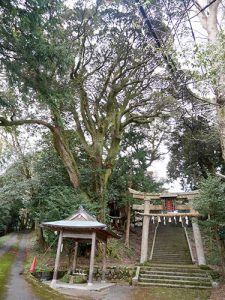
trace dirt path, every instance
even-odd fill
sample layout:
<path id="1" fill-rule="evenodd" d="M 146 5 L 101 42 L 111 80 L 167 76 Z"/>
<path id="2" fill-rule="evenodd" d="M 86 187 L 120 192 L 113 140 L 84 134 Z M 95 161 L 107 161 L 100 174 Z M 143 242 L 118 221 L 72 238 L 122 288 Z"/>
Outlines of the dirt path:
<path id="1" fill-rule="evenodd" d="M 24 256 L 26 252 L 26 247 L 28 238 L 28 234 L 22 234 L 18 236 L 20 240 L 19 243 L 19 249 L 14 263 L 11 270 L 7 285 L 7 291 L 6 295 L 5 300 L 40 300 L 33 293 L 31 288 L 24 278 L 23 275 L 20 275 L 23 269 L 23 264 Z M 10 247 L 10 243 L 7 243 L 9 247 L 8 250 Z M 16 239 L 17 241 L 17 237 L 16 235 Z M 10 241 L 12 242 L 11 238 Z"/>

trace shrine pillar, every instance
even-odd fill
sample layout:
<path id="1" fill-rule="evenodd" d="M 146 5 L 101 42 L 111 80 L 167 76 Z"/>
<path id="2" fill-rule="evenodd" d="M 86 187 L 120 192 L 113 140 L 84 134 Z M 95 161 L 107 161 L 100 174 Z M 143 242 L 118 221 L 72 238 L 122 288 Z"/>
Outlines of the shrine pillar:
<path id="1" fill-rule="evenodd" d="M 63 236 L 63 232 L 64 231 L 60 230 L 58 242 L 57 251 L 55 262 L 54 272 L 53 274 L 53 278 L 51 282 L 51 285 L 49 285 L 53 288 L 55 288 L 56 284 L 57 277 L 59 265 L 61 249 L 62 247 Z"/>
<path id="2" fill-rule="evenodd" d="M 195 217 L 193 218 L 192 219 L 192 224 L 193 232 L 195 243 L 196 251 L 197 255 L 198 265 L 205 265 L 206 263 L 204 252 L 202 240 L 200 231 L 198 223 L 198 219 Z"/>
<path id="3" fill-rule="evenodd" d="M 147 261 L 148 257 L 148 246 L 149 230 L 150 216 L 145 215 L 150 213 L 150 201 L 148 200 L 144 200 L 144 214 L 143 221 L 142 234 L 141 251 L 141 256 L 140 263 L 143 263 Z"/>

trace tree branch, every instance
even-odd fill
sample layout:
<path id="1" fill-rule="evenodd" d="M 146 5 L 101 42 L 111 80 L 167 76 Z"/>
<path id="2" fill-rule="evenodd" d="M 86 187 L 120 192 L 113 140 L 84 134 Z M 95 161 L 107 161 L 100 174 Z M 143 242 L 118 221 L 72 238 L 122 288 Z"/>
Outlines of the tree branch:
<path id="1" fill-rule="evenodd" d="M 225 175 L 221 174 L 220 172 L 216 172 L 216 175 L 221 178 L 225 179 Z"/>
<path id="2" fill-rule="evenodd" d="M 48 128 L 52 131 L 54 130 L 54 126 L 53 126 L 47 122 L 42 120 L 36 119 L 26 119 L 9 121 L 5 118 L 1 116 L 0 117 L 0 126 L 4 127 L 11 126 L 19 126 L 27 124 L 33 125 L 32 124 L 42 125 Z"/>

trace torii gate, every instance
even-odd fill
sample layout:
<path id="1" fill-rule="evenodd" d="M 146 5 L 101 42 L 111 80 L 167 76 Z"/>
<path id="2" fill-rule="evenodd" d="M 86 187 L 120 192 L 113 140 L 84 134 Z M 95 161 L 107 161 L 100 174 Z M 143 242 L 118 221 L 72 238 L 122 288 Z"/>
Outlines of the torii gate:
<path id="1" fill-rule="evenodd" d="M 176 193 L 164 193 L 160 194 L 152 193 L 145 193 L 129 189 L 129 191 L 133 196 L 133 198 L 144 201 L 144 204 L 138 205 L 133 205 L 133 210 L 140 210 L 145 212 L 138 214 L 143 216 L 142 238 L 141 249 L 141 255 L 140 262 L 143 263 L 148 260 L 148 246 L 149 228 L 150 218 L 159 218 L 163 217 L 168 218 L 176 217 L 185 218 L 190 218 L 192 223 L 193 233 L 195 244 L 198 262 L 199 265 L 205 265 L 206 263 L 203 246 L 201 235 L 198 223 L 198 219 L 199 213 L 194 210 L 190 202 L 197 198 L 199 195 L 199 191 Z M 175 204 L 175 201 L 180 201 L 178 200 L 184 201 L 184 200 L 188 201 L 188 204 Z M 163 204 L 157 205 L 153 204 L 156 200 L 161 200 Z"/>

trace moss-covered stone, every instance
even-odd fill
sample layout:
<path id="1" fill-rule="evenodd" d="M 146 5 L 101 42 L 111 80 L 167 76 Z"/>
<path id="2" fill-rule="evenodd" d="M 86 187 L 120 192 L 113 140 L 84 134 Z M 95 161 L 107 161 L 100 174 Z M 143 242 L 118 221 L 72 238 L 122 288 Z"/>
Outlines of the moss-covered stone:
<path id="1" fill-rule="evenodd" d="M 72 274 L 74 275 L 65 274 L 61 280 L 66 283 L 75 284 L 79 284 L 88 282 L 87 281 L 87 275 L 85 274 Z"/>

